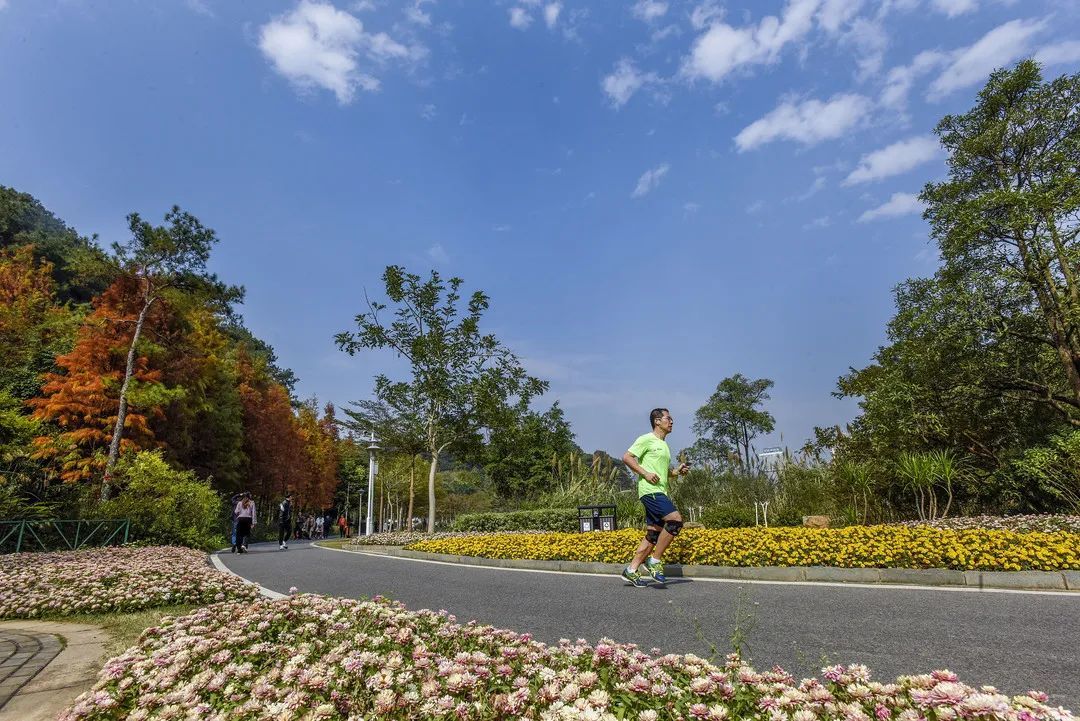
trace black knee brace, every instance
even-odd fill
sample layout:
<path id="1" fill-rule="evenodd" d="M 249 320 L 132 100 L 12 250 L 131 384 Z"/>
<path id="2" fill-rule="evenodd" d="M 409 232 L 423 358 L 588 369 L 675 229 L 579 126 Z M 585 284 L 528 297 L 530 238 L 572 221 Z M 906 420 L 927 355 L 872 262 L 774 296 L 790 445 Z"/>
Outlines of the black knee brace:
<path id="1" fill-rule="evenodd" d="M 664 522 L 664 529 L 673 536 L 678 536 L 684 523 L 682 520 L 670 520 Z"/>
<path id="2" fill-rule="evenodd" d="M 660 532 L 658 529 L 648 528 L 645 535 L 645 539 L 651 544 L 655 545 L 659 538 Z"/>

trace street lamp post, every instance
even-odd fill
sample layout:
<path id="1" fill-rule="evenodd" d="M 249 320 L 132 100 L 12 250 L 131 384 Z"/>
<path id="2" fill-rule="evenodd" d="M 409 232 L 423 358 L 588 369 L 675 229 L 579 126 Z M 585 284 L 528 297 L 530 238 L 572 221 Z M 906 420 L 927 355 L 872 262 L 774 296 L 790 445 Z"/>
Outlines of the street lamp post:
<path id="1" fill-rule="evenodd" d="M 365 534 L 367 537 L 373 535 L 373 509 L 374 487 L 375 478 L 378 468 L 376 458 L 376 452 L 379 448 L 375 435 L 372 429 L 369 439 L 370 443 L 368 447 L 369 453 L 369 474 L 366 523 Z"/>

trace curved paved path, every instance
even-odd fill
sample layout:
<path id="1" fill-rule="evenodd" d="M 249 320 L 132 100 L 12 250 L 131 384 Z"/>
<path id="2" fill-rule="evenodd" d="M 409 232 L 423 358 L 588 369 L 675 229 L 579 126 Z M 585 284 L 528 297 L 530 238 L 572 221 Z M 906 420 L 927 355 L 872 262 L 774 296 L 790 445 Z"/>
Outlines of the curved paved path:
<path id="1" fill-rule="evenodd" d="M 62 646 L 57 636 L 43 633 L 5 628 L 0 630 L 0 709 L 4 706 L 15 694 L 60 653 Z"/>
<path id="2" fill-rule="evenodd" d="M 803 585 L 672 579 L 668 588 L 631 588 L 615 577 L 456 566 L 377 555 L 334 551 L 300 543 L 283 552 L 272 545 L 252 545 L 249 555 L 220 554 L 219 558 L 235 573 L 281 593 L 295 585 L 299 590 L 354 598 L 381 594 L 405 603 L 410 608 L 446 609 L 460 618 L 531 633 L 542 642 L 581 637 L 593 642 L 602 637 L 668 652 L 708 654 L 713 643 L 721 654 L 729 651 L 736 626 L 746 635 L 749 655 L 757 667 L 781 666 L 797 676 L 817 675 L 824 662 L 867 664 L 877 680 L 948 667 L 972 686 L 991 684 L 1011 695 L 1035 688 L 1050 693 L 1052 703 L 1080 712 L 1080 594 L 997 592 L 858 586 Z"/>

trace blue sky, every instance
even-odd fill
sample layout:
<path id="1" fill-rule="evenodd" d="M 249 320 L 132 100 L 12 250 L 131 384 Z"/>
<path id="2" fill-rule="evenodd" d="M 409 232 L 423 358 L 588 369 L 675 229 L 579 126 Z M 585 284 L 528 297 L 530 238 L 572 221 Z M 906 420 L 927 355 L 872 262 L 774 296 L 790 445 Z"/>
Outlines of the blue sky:
<path id="1" fill-rule="evenodd" d="M 757 443 L 801 445 L 814 426 L 850 421 L 856 404 L 829 396 L 841 372 L 866 364 L 883 338 L 894 284 L 909 276 L 931 274 L 938 263 L 913 194 L 944 173 L 943 158 L 930 132 L 942 115 L 967 110 L 991 69 L 1035 55 L 1051 76 L 1080 69 L 1080 5 L 1070 0 L 820 0 L 576 2 L 277 0 L 0 0 L 0 182 L 31 193 L 76 228 L 109 241 L 125 238 L 125 215 L 133 209 L 156 221 L 176 202 L 219 232 L 213 270 L 246 288 L 245 320 L 300 377 L 298 393 L 341 404 L 368 395 L 376 372 L 402 373 L 401 365 L 381 352 L 351 359 L 334 348 L 332 334 L 349 328 L 387 263 L 460 276 L 493 298 L 487 325 L 552 386 L 544 402 L 561 401 L 583 447 L 619 453 L 647 426 L 649 408 L 668 406 L 676 420 L 673 448 L 690 445 L 692 416 L 722 378 L 735 373 L 772 379 L 777 433 Z"/>

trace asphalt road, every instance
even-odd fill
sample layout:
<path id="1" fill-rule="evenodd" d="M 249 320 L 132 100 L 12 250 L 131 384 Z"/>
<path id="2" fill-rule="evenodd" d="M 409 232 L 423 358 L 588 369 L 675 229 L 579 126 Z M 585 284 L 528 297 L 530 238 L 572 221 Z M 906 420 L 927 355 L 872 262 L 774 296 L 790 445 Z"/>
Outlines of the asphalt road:
<path id="1" fill-rule="evenodd" d="M 666 652 L 708 654 L 714 645 L 721 655 L 731 650 L 736 628 L 745 637 L 748 654 L 758 669 L 779 665 L 797 676 L 817 675 L 823 663 L 865 663 L 878 681 L 946 667 L 972 686 L 993 685 L 1009 695 L 1035 689 L 1049 692 L 1051 703 L 1080 712 L 1080 594 L 1003 593 L 884 587 L 774 584 L 671 579 L 667 588 L 632 588 L 616 577 L 517 571 L 430 563 L 392 557 L 331 551 L 300 542 L 281 552 L 273 545 L 252 545 L 249 555 L 220 554 L 220 558 L 233 572 L 283 594 L 293 585 L 301 591 L 356 598 L 380 594 L 404 602 L 408 608 L 446 609 L 463 621 L 471 620 L 533 634 L 538 640 L 553 642 L 561 638 L 596 640 L 604 637 Z"/>

